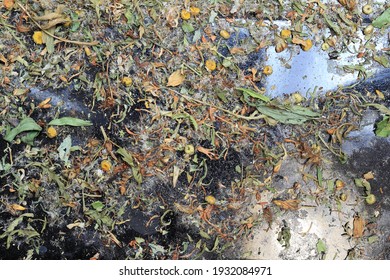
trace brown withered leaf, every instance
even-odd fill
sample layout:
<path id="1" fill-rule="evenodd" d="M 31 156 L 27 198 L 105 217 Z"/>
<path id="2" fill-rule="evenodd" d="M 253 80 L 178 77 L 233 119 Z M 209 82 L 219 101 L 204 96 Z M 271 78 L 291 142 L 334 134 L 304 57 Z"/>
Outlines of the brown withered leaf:
<path id="1" fill-rule="evenodd" d="M 355 9 L 357 2 L 356 4 L 356 0 L 338 0 L 339 3 L 350 11 Z"/>
<path id="2" fill-rule="evenodd" d="M 174 72 L 169 76 L 167 86 L 170 86 L 175 87 L 181 85 L 185 79 L 185 77 L 181 72 L 181 70 L 177 70 Z"/>
<path id="3" fill-rule="evenodd" d="M 174 203 L 175 208 L 181 212 L 185 213 L 186 214 L 192 214 L 194 213 L 196 209 L 191 205 L 188 206 L 179 204 L 180 203 Z"/>
<path id="4" fill-rule="evenodd" d="M 244 48 L 234 47 L 230 49 L 230 53 L 232 54 L 236 54 L 243 55 L 245 54 L 245 52 Z"/>
<path id="5" fill-rule="evenodd" d="M 218 155 L 212 152 L 212 150 L 210 149 L 205 148 L 201 146 L 199 146 L 197 147 L 197 151 L 198 151 L 204 154 L 209 157 L 209 158 L 213 160 L 218 159 Z"/>
<path id="6" fill-rule="evenodd" d="M 369 180 L 374 179 L 374 175 L 372 171 L 370 171 L 368 172 L 363 175 L 364 179 Z"/>
<path id="7" fill-rule="evenodd" d="M 26 208 L 20 205 L 16 204 L 12 204 L 11 207 L 13 210 L 18 211 L 22 211 L 26 210 Z"/>
<path id="8" fill-rule="evenodd" d="M 279 53 L 285 50 L 288 46 L 285 40 L 282 38 L 278 36 L 275 36 L 275 50 L 278 54 Z"/>
<path id="9" fill-rule="evenodd" d="M 50 108 L 51 106 L 50 101 L 51 103 L 52 98 L 50 97 L 48 98 L 47 98 L 41 102 L 39 103 L 38 108 L 45 109 Z"/>
<path id="10" fill-rule="evenodd" d="M 286 210 L 298 210 L 299 208 L 299 206 L 300 200 L 292 199 L 288 200 L 273 200 L 272 202 L 276 205 Z"/>
<path id="11" fill-rule="evenodd" d="M 34 20 L 39 21 L 48 21 L 63 17 L 63 14 L 54 12 L 50 12 L 52 13 L 48 13 L 42 16 L 33 17 Z"/>
<path id="12" fill-rule="evenodd" d="M 355 238 L 359 238 L 363 236 L 363 234 L 365 227 L 365 222 L 363 218 L 358 215 L 355 215 L 353 222 L 353 237 Z"/>

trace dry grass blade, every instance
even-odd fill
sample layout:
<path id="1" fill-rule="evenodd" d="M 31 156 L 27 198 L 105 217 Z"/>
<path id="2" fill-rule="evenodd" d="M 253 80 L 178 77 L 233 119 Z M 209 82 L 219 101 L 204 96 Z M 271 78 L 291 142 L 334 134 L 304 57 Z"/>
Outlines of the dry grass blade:
<path id="1" fill-rule="evenodd" d="M 299 208 L 299 206 L 300 200 L 291 199 L 289 200 L 273 200 L 273 203 L 278 206 L 286 210 L 298 210 Z"/>

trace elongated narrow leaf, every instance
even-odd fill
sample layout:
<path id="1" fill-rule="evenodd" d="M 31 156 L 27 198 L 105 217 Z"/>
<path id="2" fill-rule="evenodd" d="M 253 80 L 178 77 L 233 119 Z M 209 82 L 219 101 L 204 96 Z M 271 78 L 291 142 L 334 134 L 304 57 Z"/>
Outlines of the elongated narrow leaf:
<path id="1" fill-rule="evenodd" d="M 142 175 L 140 172 L 139 166 L 136 166 L 133 159 L 132 155 L 124 149 L 123 148 L 119 148 L 117 152 L 121 155 L 123 160 L 130 166 L 132 170 L 133 176 L 137 183 L 141 184 L 142 182 Z"/>
<path id="2" fill-rule="evenodd" d="M 54 125 L 61 126 L 65 125 L 72 126 L 91 126 L 92 124 L 92 122 L 76 118 L 70 117 L 63 117 L 61 118 L 52 120 L 49 124 L 50 125 Z"/>
<path id="3" fill-rule="evenodd" d="M 23 132 L 30 131 L 40 132 L 42 129 L 32 118 L 28 117 L 21 121 L 17 127 L 13 128 L 10 132 L 5 135 L 4 140 L 9 141 L 7 142 L 12 142 L 17 135 Z M 37 135 L 36 133 L 35 136 Z"/>
<path id="4" fill-rule="evenodd" d="M 300 125 L 312 119 L 314 119 L 320 116 L 319 114 L 307 108 L 300 106 L 296 105 L 292 106 L 287 106 L 276 104 L 263 105 L 259 104 L 261 105 L 256 105 L 257 110 L 262 114 L 272 118 L 277 121 L 282 123 L 289 124 L 295 124 Z"/>
<path id="5" fill-rule="evenodd" d="M 259 99 L 265 102 L 269 102 L 270 100 L 270 98 L 269 97 L 262 94 L 254 91 L 250 89 L 240 88 L 238 88 L 236 89 L 241 91 L 245 94 L 247 94 L 254 98 Z"/>

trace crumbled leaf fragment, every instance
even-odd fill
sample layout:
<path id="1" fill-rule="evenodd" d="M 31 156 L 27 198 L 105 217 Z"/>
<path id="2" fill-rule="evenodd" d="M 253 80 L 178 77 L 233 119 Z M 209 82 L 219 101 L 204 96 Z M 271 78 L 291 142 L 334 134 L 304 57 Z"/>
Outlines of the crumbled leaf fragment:
<path id="1" fill-rule="evenodd" d="M 96 201 L 91 204 L 91 205 L 94 209 L 95 210 L 99 212 L 103 210 L 104 206 L 104 204 L 100 201 Z"/>
<path id="2" fill-rule="evenodd" d="M 390 24 L 390 8 L 389 8 L 386 10 L 378 17 L 372 22 L 372 25 L 377 28 L 381 28 L 386 26 Z"/>
<path id="3" fill-rule="evenodd" d="M 69 159 L 71 148 L 72 142 L 71 137 L 69 134 L 63 141 L 60 145 L 58 149 L 59 156 L 61 160 L 65 162 L 66 165 L 69 161 Z"/>
<path id="4" fill-rule="evenodd" d="M 175 87 L 180 85 L 184 82 L 185 78 L 185 76 L 183 75 L 181 70 L 177 70 L 174 72 L 169 76 L 167 86 Z"/>
<path id="5" fill-rule="evenodd" d="M 326 252 L 326 246 L 325 242 L 321 239 L 319 239 L 316 245 L 316 249 L 318 254 L 320 255 L 324 255 Z"/>
<path id="6" fill-rule="evenodd" d="M 357 214 L 354 218 L 353 223 L 353 237 L 355 238 L 359 238 L 363 236 L 363 234 L 365 227 L 365 222 L 363 218 L 358 215 Z"/>
<path id="7" fill-rule="evenodd" d="M 390 125 L 389 116 L 385 116 L 382 121 L 381 121 L 377 123 L 375 132 L 376 136 L 381 137 L 386 137 L 390 136 Z"/>

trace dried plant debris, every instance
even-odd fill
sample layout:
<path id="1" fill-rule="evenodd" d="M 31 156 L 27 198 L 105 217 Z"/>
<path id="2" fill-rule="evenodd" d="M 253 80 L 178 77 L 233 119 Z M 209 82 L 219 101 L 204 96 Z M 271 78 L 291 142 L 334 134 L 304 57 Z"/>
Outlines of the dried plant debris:
<path id="1" fill-rule="evenodd" d="M 303 92 L 272 98 L 263 85 L 275 72 L 277 66 L 267 63 L 267 51 L 294 56 L 300 52 L 324 51 L 333 60 L 347 53 L 354 53 L 360 64 L 337 65 L 338 71 L 359 73 L 362 79 L 370 77 L 370 66 L 389 68 L 389 43 L 375 45 L 376 39 L 384 35 L 389 24 L 389 5 L 375 3 L 367 7 L 356 1 L 341 1 L 325 4 L 320 1 L 130 1 L 66 1 L 28 1 L 1 1 L 0 6 L 0 192 L 0 259 L 214 259 L 241 258 L 241 240 L 266 223 L 268 232 L 287 250 L 293 245 L 292 228 L 287 215 L 298 215 L 307 207 L 327 206 L 332 211 L 366 200 L 366 204 L 376 206 L 381 200 L 380 193 L 369 190 L 365 178 L 363 193 L 352 203 L 352 184 L 337 185 L 336 179 L 323 175 L 326 163 L 332 160 L 349 161 L 342 149 L 342 144 L 351 132 L 357 129 L 365 110 L 375 110 L 384 117 L 376 123 L 375 133 L 381 137 L 389 137 L 388 89 L 384 88 L 369 88 L 363 91 L 341 87 L 324 95 Z M 283 166 L 291 157 L 302 163 L 301 180 L 288 189 L 280 191 L 277 185 L 282 180 L 290 183 Z M 349 237 L 375 245 L 376 240 L 365 235 L 368 225 L 360 216 L 355 216 Z M 313 246 L 322 257 L 328 255 L 329 242 L 320 238 Z M 250 212 L 258 206 L 262 207 L 259 213 Z M 342 218 L 341 225 L 354 215 Z"/>

